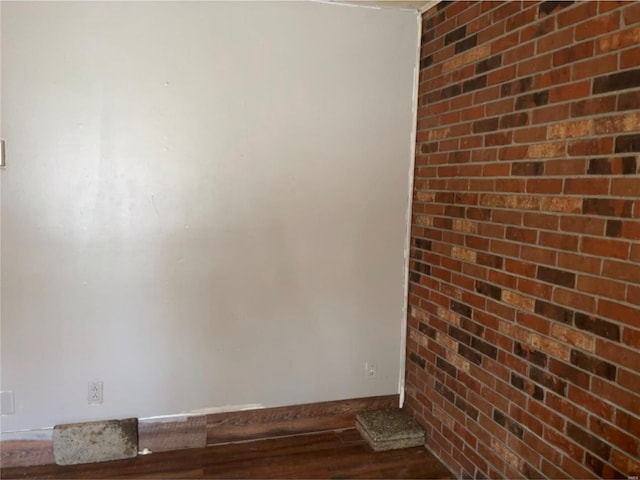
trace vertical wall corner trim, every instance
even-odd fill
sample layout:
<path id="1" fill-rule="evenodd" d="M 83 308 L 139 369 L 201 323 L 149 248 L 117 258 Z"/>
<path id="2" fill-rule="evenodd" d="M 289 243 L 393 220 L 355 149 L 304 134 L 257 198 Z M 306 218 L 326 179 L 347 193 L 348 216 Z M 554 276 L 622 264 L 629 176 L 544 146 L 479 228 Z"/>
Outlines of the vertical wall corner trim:
<path id="1" fill-rule="evenodd" d="M 418 25 L 416 43 L 416 57 L 414 69 L 414 80 L 412 98 L 413 125 L 410 137 L 411 146 L 409 151 L 411 156 L 408 175 L 407 205 L 406 214 L 406 231 L 404 255 L 404 294 L 401 325 L 400 364 L 400 369 L 398 390 L 399 396 L 399 406 L 403 407 L 405 394 L 404 390 L 405 386 L 406 364 L 406 347 L 408 304 L 409 282 L 409 272 L 412 212 L 413 193 L 415 177 L 415 159 L 416 149 L 418 105 L 418 92 L 420 76 L 420 65 L 422 26 L 422 14 L 416 13 L 416 20 Z"/>

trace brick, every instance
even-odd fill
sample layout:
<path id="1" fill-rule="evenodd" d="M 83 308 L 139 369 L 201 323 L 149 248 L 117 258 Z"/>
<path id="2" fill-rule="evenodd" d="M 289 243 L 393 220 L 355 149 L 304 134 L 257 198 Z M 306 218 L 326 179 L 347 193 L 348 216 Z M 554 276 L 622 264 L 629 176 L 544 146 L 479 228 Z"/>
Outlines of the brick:
<path id="1" fill-rule="evenodd" d="M 535 331 L 543 335 L 547 335 L 549 334 L 551 322 L 547 319 L 531 313 L 522 311 L 518 311 L 516 316 L 518 323 L 524 327 Z M 518 284 L 522 286 L 522 282 L 528 280 L 519 279 Z M 550 294 L 545 294 L 544 297 L 546 298 L 550 296 Z"/>
<path id="2" fill-rule="evenodd" d="M 491 57 L 481 61 L 476 64 L 476 74 L 478 74 L 493 70 L 500 67 L 502 64 L 502 54 L 498 54 Z"/>
<path id="3" fill-rule="evenodd" d="M 631 3 L 627 5 L 623 11 L 623 16 L 625 25 L 631 25 L 635 23 L 640 23 L 640 5 L 635 2 L 631 2 Z"/>
<path id="4" fill-rule="evenodd" d="M 527 94 L 520 96 L 516 98 L 515 109 L 518 110 L 533 108 L 541 106 L 548 104 L 549 100 L 549 91 L 541 91 L 535 93 Z"/>
<path id="5" fill-rule="evenodd" d="M 547 139 L 569 138 L 580 137 L 589 135 L 591 133 L 592 125 L 592 120 L 583 120 L 581 121 L 576 121 L 552 125 L 547 128 Z"/>
<path id="6" fill-rule="evenodd" d="M 619 427 L 624 431 L 631 433 L 635 433 L 640 431 L 640 418 L 634 416 L 628 413 L 621 410 L 616 410 L 615 419 L 615 424 Z"/>
<path id="7" fill-rule="evenodd" d="M 566 46 L 572 44 L 574 40 L 574 28 L 566 28 L 553 33 L 539 37 L 536 43 L 536 52 L 540 57 L 540 54 L 551 50 L 555 50 L 563 46 Z"/>
<path id="8" fill-rule="evenodd" d="M 622 221 L 618 220 L 609 219 L 607 222 L 607 226 L 606 233 L 607 237 L 620 237 L 622 234 Z"/>
<path id="9" fill-rule="evenodd" d="M 534 364 L 542 367 L 546 367 L 548 359 L 548 356 L 544 353 L 531 348 L 527 345 L 523 344 L 519 342 L 515 342 L 513 351 L 517 356 L 521 357 Z"/>
<path id="10" fill-rule="evenodd" d="M 491 52 L 490 46 L 486 45 L 480 45 L 480 46 L 455 56 L 449 60 L 444 62 L 442 68 L 444 73 L 445 72 L 451 71 L 469 63 L 476 62 L 489 56 L 490 56 Z"/>
<path id="11" fill-rule="evenodd" d="M 502 290 L 502 300 L 506 303 L 520 308 L 524 310 L 530 311 L 534 311 L 535 303 L 533 299 L 525 297 L 514 292 L 507 290 Z"/>
<path id="12" fill-rule="evenodd" d="M 591 78 L 580 82 L 567 85 L 558 86 L 551 89 L 549 95 L 549 102 L 552 103 L 567 101 L 589 96 L 591 92 Z"/>
<path id="13" fill-rule="evenodd" d="M 624 369 L 619 369 L 617 376 L 617 383 L 624 388 L 626 388 L 632 391 L 636 389 L 638 384 L 640 386 L 640 375 L 636 374 Z"/>
<path id="14" fill-rule="evenodd" d="M 471 262 L 476 262 L 476 252 L 471 250 L 466 249 L 459 247 L 453 247 L 451 253 L 454 258 Z"/>
<path id="15" fill-rule="evenodd" d="M 566 152 L 566 143 L 544 143 L 542 144 L 537 144 L 529 146 L 527 153 L 527 158 L 545 158 L 558 157 L 563 156 Z"/>
<path id="16" fill-rule="evenodd" d="M 568 393 L 568 397 L 570 401 L 591 413 L 597 415 L 602 418 L 607 419 L 612 418 L 613 412 L 613 407 L 606 401 L 593 394 L 582 389 L 569 386 Z M 575 414 L 570 416 L 574 421 L 586 426 L 586 413 L 580 415 L 580 411 Z M 592 381 L 598 381 L 598 379 L 592 379 Z"/>
<path id="17" fill-rule="evenodd" d="M 566 178 L 564 186 L 564 193 L 568 195 L 607 195 L 609 192 L 610 180 L 606 178 Z"/>
<path id="18" fill-rule="evenodd" d="M 598 39 L 595 48 L 595 53 L 602 53 L 617 50 L 637 44 L 640 40 L 640 27 L 633 27 Z"/>
<path id="19" fill-rule="evenodd" d="M 578 213 L 582 211 L 583 201 L 581 198 L 564 197 L 542 197 L 540 208 L 543 210 L 568 213 Z"/>
<path id="20" fill-rule="evenodd" d="M 614 179 L 611 183 L 611 195 L 637 197 L 640 193 L 640 178 L 634 177 L 635 178 Z"/>
<path id="21" fill-rule="evenodd" d="M 623 157 L 603 158 L 591 159 L 589 162 L 588 174 L 599 175 L 623 174 L 625 175 L 637 173 L 637 162 L 635 157 L 631 156 L 629 157 Z"/>
<path id="22" fill-rule="evenodd" d="M 585 253 L 607 257 L 613 257 L 621 259 L 627 259 L 629 255 L 629 244 L 625 242 L 600 238 L 585 237 L 582 239 L 580 251 Z"/>
<path id="23" fill-rule="evenodd" d="M 502 288 L 477 280 L 475 282 L 475 290 L 482 295 L 488 296 L 497 300 L 501 299 L 502 292 Z"/>
<path id="24" fill-rule="evenodd" d="M 592 336 L 582 333 L 566 325 L 560 324 L 553 324 L 551 330 L 551 336 L 564 341 L 580 348 L 586 351 L 593 352 L 595 348 L 595 341 Z"/>
<path id="25" fill-rule="evenodd" d="M 619 111 L 632 110 L 640 108 L 640 91 L 632 91 L 620 93 L 617 101 L 616 110 Z"/>
<path id="26" fill-rule="evenodd" d="M 476 46 L 477 44 L 477 34 L 469 36 L 455 44 L 455 54 L 458 54 L 468 50 Z"/>
<path id="27" fill-rule="evenodd" d="M 459 355 L 453 351 L 449 350 L 446 353 L 446 358 L 452 365 L 458 369 L 458 375 L 460 372 L 464 372 L 468 373 L 470 370 L 470 363 Z M 460 348 L 458 344 L 457 350 Z"/>
<path id="28" fill-rule="evenodd" d="M 580 310 L 590 313 L 594 312 L 596 307 L 596 302 L 592 295 L 586 295 L 570 290 L 566 290 L 558 287 L 554 290 L 552 299 L 556 303 Z"/>
<path id="29" fill-rule="evenodd" d="M 533 77 L 525 77 L 503 84 L 500 88 L 500 97 L 506 97 L 512 95 L 516 95 L 527 92 L 532 89 L 533 83 Z"/>
<path id="30" fill-rule="evenodd" d="M 576 443 L 571 441 L 571 438 L 566 435 L 559 433 L 553 429 L 545 429 L 543 435 L 545 440 L 567 454 L 569 458 L 582 458 L 584 455 L 584 450 Z M 578 475 L 577 477 L 569 477 L 572 478 L 589 478 L 586 476 L 582 476 Z M 563 457 L 567 459 L 567 456 Z"/>
<path id="31" fill-rule="evenodd" d="M 610 298 L 621 300 L 625 300 L 625 285 L 620 283 L 599 277 L 579 276 L 578 281 L 578 289 L 583 292 Z"/>
<path id="32" fill-rule="evenodd" d="M 603 358 L 610 360 L 620 366 L 635 370 L 640 363 L 640 353 L 634 350 L 629 349 L 617 343 L 607 341 L 598 339 L 596 345 L 596 355 Z M 613 377 L 608 379 L 613 380 Z"/>
<path id="33" fill-rule="evenodd" d="M 622 337 L 622 342 L 626 345 L 640 349 L 640 330 L 634 330 L 628 327 L 624 329 Z"/>
<path id="34" fill-rule="evenodd" d="M 519 438 L 522 439 L 524 436 L 524 430 L 522 426 L 502 412 L 498 409 L 494 409 L 493 412 L 492 417 L 495 422 L 508 430 Z"/>
<path id="35" fill-rule="evenodd" d="M 619 326 L 606 320 L 597 317 L 576 312 L 575 315 L 575 326 L 578 328 L 615 341 L 620 341 L 620 330 Z"/>
<path id="36" fill-rule="evenodd" d="M 499 128 L 505 129 L 518 127 L 526 125 L 528 122 L 529 116 L 527 112 L 519 112 L 502 116 L 499 120 Z"/>
<path id="37" fill-rule="evenodd" d="M 568 103 L 563 105 L 553 105 L 548 107 L 542 108 L 538 108 L 533 111 L 532 124 L 544 123 L 548 123 L 565 119 L 569 118 L 570 106 Z"/>
<path id="38" fill-rule="evenodd" d="M 555 359 L 551 359 L 549 362 L 549 371 L 558 377 L 566 380 L 581 388 L 588 389 L 590 384 L 590 375 L 579 369 Z"/>
<path id="39" fill-rule="evenodd" d="M 579 175 L 583 175 L 586 170 L 586 160 L 582 158 L 570 158 L 572 159 L 552 160 L 547 160 L 545 163 L 545 171 L 547 175 L 560 175 L 564 176 Z"/>
<path id="40" fill-rule="evenodd" d="M 463 82 L 463 92 L 468 92 L 476 90 L 483 88 L 487 86 L 487 75 L 482 75 Z"/>
<path id="41" fill-rule="evenodd" d="M 598 14 L 597 9 L 598 4 L 595 2 L 575 2 L 575 7 L 558 13 L 557 18 L 558 27 L 563 28 L 569 25 L 572 25 L 594 17 Z"/>
<path id="42" fill-rule="evenodd" d="M 605 198 L 585 198 L 583 204 L 583 213 L 597 215 L 621 217 L 631 217 L 633 204 L 631 200 L 624 200 Z M 621 189 L 626 186 L 622 183 Z"/>
<path id="43" fill-rule="evenodd" d="M 630 49 L 626 50 L 620 53 L 620 69 L 627 69 L 638 65 L 638 59 L 640 55 L 640 47 Z"/>
<path id="44" fill-rule="evenodd" d="M 635 477 L 640 476 L 640 460 L 636 457 L 634 458 L 616 450 L 613 450 L 611 454 L 611 463 L 622 472 L 626 472 L 625 474 L 630 477 Z"/>
<path id="45" fill-rule="evenodd" d="M 529 378 L 533 381 L 539 384 L 561 396 L 566 396 L 567 386 L 567 382 L 535 366 L 530 366 L 529 371 Z"/>
<path id="46" fill-rule="evenodd" d="M 577 117 L 602 114 L 614 111 L 616 107 L 616 101 L 617 99 L 615 95 L 612 95 L 604 97 L 589 98 L 575 102 L 571 104 L 571 117 Z"/>
<path id="47" fill-rule="evenodd" d="M 558 11 L 571 5 L 575 2 L 571 1 L 552 0 L 548 0 L 539 4 L 538 11 L 538 16 L 541 17 L 552 14 L 553 13 L 557 13 Z"/>
<path id="48" fill-rule="evenodd" d="M 452 311 L 446 308 L 438 307 L 437 311 L 437 315 L 444 320 L 454 325 L 460 325 L 460 319 L 458 315 Z"/>
<path id="49" fill-rule="evenodd" d="M 489 118 L 477 121 L 473 123 L 472 129 L 473 133 L 479 133 L 491 131 L 495 131 L 498 127 L 499 121 L 500 120 L 496 117 L 492 118 Z"/>
<path id="50" fill-rule="evenodd" d="M 536 76 L 536 85 L 540 88 L 546 88 L 557 85 L 570 82 L 572 77 L 572 70 L 570 64 L 565 66 L 559 67 L 540 73 Z M 581 79 L 577 75 L 574 79 Z"/>
<path id="51" fill-rule="evenodd" d="M 582 426 L 587 427 L 588 423 L 587 411 L 586 413 L 583 408 L 578 407 L 564 397 L 554 394 L 549 394 L 547 397 L 547 405 L 555 411 L 567 417 L 571 421 Z M 568 385 L 568 390 L 575 390 L 574 385 Z"/>
<path id="52" fill-rule="evenodd" d="M 577 140 L 570 142 L 567 151 L 570 156 L 601 155 L 606 155 L 614 152 L 614 139 L 611 137 L 602 137 L 598 138 L 593 138 L 586 140 Z"/>
<path id="53" fill-rule="evenodd" d="M 640 85 L 640 68 L 636 69 L 630 70 L 602 76 L 594 79 L 593 82 L 593 93 L 597 94 L 620 90 L 639 87 Z"/>
<path id="54" fill-rule="evenodd" d="M 608 460 L 611 453 L 611 446 L 574 424 L 570 423 L 567 426 L 567 435 L 580 444 L 603 459 Z"/>
<path id="55" fill-rule="evenodd" d="M 617 30 L 620 25 L 620 12 L 615 11 L 608 15 L 599 16 L 581 24 L 576 27 L 575 36 L 575 40 L 581 40 L 608 33 Z"/>
<path id="56" fill-rule="evenodd" d="M 558 250 L 566 250 L 574 252 L 578 251 L 579 237 L 562 233 L 556 233 L 544 231 L 540 232 L 538 241 L 539 245 L 546 248 L 550 248 Z"/>
<path id="57" fill-rule="evenodd" d="M 517 31 L 512 33 L 507 33 L 506 35 L 502 36 L 491 43 L 491 52 L 494 54 L 505 51 L 509 50 L 518 45 L 518 35 Z M 510 62 L 504 61 L 505 64 Z"/>
<path id="58" fill-rule="evenodd" d="M 638 308 L 631 307 L 623 305 L 606 300 L 599 301 L 597 312 L 599 316 L 615 320 L 632 325 L 637 325 L 638 313 Z"/>
<path id="59" fill-rule="evenodd" d="M 619 8 L 634 1 L 632 0 L 612 0 L 608 2 L 604 2 L 598 6 L 598 12 L 601 14 L 606 13 Z"/>
<path id="60" fill-rule="evenodd" d="M 553 56 L 553 65 L 556 66 L 574 62 L 591 57 L 593 54 L 595 45 L 593 41 L 588 41 L 581 43 L 576 43 L 566 48 L 556 52 Z"/>
<path id="61" fill-rule="evenodd" d="M 467 26 L 462 26 L 455 30 L 446 34 L 444 38 L 444 45 L 448 45 L 462 39 L 466 36 L 467 32 Z"/>
<path id="62" fill-rule="evenodd" d="M 616 71 L 618 68 L 618 61 L 617 54 L 613 54 L 605 57 L 600 57 L 574 64 L 572 68 L 572 78 L 575 80 L 592 77 L 595 75 L 600 75 Z"/>
<path id="63" fill-rule="evenodd" d="M 522 468 L 523 460 L 505 446 L 505 445 L 493 437 L 491 440 L 491 447 L 505 462 L 511 466 L 516 470 L 520 470 Z"/>
<path id="64" fill-rule="evenodd" d="M 570 360 L 572 364 L 584 370 L 609 380 L 615 380 L 617 371 L 616 366 L 608 362 L 586 354 L 577 350 L 572 350 Z"/>
<path id="65" fill-rule="evenodd" d="M 410 352 L 409 356 L 409 360 L 421 368 L 424 369 L 426 365 L 426 360 L 418 355 L 414 352 Z"/>
<path id="66" fill-rule="evenodd" d="M 550 440 L 549 435 L 549 427 L 558 431 L 564 430 L 565 420 L 554 411 L 539 402 L 529 402 L 529 411 L 537 418 L 543 420 L 545 427 L 543 433 L 545 440 Z M 553 398 L 553 395 L 549 395 L 548 398 Z"/>
<path id="67" fill-rule="evenodd" d="M 561 467 L 564 471 L 568 472 L 568 478 L 584 479 L 597 478 L 594 473 L 587 468 L 585 466 L 582 459 L 580 461 L 576 461 L 573 459 L 565 456 L 562 460 Z"/>
<path id="68" fill-rule="evenodd" d="M 576 278 L 575 274 L 570 272 L 549 268 L 550 267 L 539 266 L 536 277 L 538 279 L 546 282 L 564 286 L 567 287 L 574 287 Z"/>
<path id="69" fill-rule="evenodd" d="M 538 314 L 550 319 L 562 322 L 568 324 L 572 323 L 574 314 L 571 310 L 538 299 L 535 303 L 534 311 Z"/>
<path id="70" fill-rule="evenodd" d="M 640 130 L 640 113 L 629 113 L 629 114 L 610 117 L 606 117 L 599 119 L 594 122 L 594 134 L 612 134 L 623 132 L 631 132 Z"/>

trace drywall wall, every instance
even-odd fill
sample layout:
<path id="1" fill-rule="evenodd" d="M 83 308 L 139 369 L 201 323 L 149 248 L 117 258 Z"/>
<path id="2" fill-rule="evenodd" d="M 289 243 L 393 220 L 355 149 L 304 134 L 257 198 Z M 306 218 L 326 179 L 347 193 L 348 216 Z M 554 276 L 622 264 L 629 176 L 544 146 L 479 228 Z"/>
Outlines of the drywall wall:
<path id="1" fill-rule="evenodd" d="M 317 3 L 235 2 L 2 2 L 2 132 L 12 152 L 2 176 L 2 389 L 15 392 L 16 415 L 3 417 L 3 431 L 47 427 L 57 423 L 115 417 L 165 415 L 232 405 L 258 404 L 272 406 L 398 393 L 408 181 L 411 162 L 412 96 L 418 32 L 417 13 Z M 104 381 L 104 404 L 87 406 L 87 381 Z M 376 362 L 377 378 L 365 379 L 365 361 Z"/>

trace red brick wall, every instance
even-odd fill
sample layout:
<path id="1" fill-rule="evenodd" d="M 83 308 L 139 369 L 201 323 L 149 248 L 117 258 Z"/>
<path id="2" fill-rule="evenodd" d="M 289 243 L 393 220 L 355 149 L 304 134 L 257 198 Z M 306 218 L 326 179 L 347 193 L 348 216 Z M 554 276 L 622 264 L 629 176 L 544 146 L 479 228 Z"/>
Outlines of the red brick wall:
<path id="1" fill-rule="evenodd" d="M 411 247 L 406 405 L 427 429 L 428 447 L 459 476 L 481 478 L 527 477 L 578 478 L 640 475 L 640 85 L 640 2 L 456 2 L 440 4 L 424 14 L 420 77 L 417 146 Z"/>

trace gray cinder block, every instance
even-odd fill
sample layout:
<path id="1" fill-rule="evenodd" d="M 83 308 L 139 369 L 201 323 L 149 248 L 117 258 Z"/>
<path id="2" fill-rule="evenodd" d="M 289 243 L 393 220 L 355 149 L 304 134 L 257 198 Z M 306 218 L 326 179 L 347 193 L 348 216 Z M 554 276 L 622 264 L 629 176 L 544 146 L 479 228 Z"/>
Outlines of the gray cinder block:
<path id="1" fill-rule="evenodd" d="M 356 427 L 362 436 L 369 444 L 373 450 L 378 451 L 397 449 L 419 446 L 423 446 L 425 442 L 425 432 L 413 418 L 406 412 L 400 409 L 384 409 L 380 410 L 369 411 L 358 414 L 356 418 Z"/>
<path id="2" fill-rule="evenodd" d="M 55 462 L 60 465 L 66 465 L 99 462 L 136 457 L 138 449 L 138 422 L 136 418 L 131 419 L 102 421 L 72 424 L 58 425 L 54 427 L 53 436 L 53 447 Z"/>

